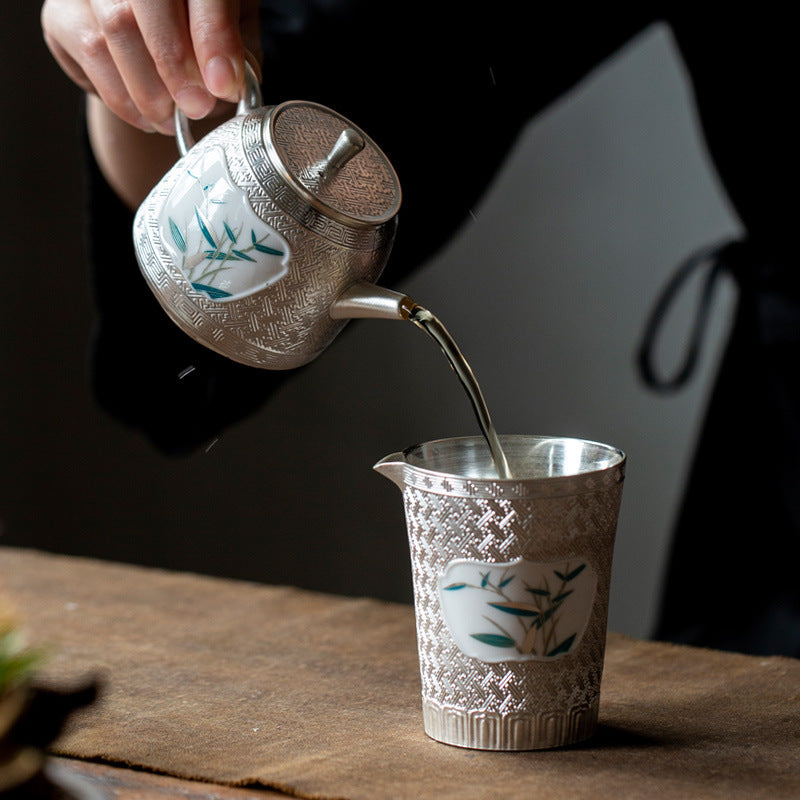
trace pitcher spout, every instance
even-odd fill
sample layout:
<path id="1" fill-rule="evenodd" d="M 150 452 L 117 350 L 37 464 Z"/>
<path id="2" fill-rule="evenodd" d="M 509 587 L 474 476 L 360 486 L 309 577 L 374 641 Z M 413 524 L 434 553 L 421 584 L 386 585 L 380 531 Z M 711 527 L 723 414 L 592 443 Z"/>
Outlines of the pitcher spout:
<path id="1" fill-rule="evenodd" d="M 393 482 L 402 490 L 405 484 L 405 459 L 402 453 L 398 452 L 385 457 L 376 463 L 373 467 L 373 469 Z"/>

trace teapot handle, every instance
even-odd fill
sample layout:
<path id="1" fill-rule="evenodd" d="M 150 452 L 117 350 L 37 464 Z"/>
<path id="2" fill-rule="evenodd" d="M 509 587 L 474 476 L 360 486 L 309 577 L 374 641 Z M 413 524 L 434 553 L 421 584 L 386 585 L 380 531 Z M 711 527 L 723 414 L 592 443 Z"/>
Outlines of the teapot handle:
<path id="1" fill-rule="evenodd" d="M 242 115 L 263 105 L 262 93 L 258 79 L 251 65 L 245 60 L 245 87 L 236 109 L 237 115 Z M 175 127 L 177 144 L 181 156 L 185 156 L 189 150 L 194 145 L 195 141 L 191 133 L 188 119 L 176 104 L 174 112 Z"/>

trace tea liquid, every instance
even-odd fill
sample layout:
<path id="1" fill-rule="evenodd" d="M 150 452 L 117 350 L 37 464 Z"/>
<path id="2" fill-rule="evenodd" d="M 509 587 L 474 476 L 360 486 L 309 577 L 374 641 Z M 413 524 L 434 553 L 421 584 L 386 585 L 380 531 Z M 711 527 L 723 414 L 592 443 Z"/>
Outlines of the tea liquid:
<path id="1" fill-rule="evenodd" d="M 409 319 L 434 339 L 438 344 L 458 377 L 468 396 L 479 423 L 480 428 L 488 444 L 495 467 L 500 478 L 512 478 L 508 462 L 491 419 L 483 394 L 471 368 L 458 347 L 442 323 L 428 310 L 416 304 L 409 310 Z"/>

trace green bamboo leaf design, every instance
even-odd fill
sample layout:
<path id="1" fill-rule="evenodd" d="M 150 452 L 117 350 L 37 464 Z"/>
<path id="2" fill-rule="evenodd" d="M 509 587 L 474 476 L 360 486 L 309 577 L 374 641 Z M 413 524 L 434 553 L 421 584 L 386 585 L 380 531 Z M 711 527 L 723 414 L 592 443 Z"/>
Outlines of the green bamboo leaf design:
<path id="1" fill-rule="evenodd" d="M 284 252 L 280 250 L 261 244 L 256 237 L 255 231 L 251 229 L 251 239 L 253 247 L 260 252 L 272 255 L 283 256 Z"/>
<path id="2" fill-rule="evenodd" d="M 260 244 L 261 243 L 254 242 L 253 245 L 257 251 L 268 254 L 278 256 L 282 256 L 284 255 L 283 251 Z"/>
<path id="3" fill-rule="evenodd" d="M 480 633 L 478 634 L 470 634 L 471 637 L 485 644 L 495 647 L 503 648 L 514 647 L 515 643 L 514 640 L 509 637 L 491 633 Z"/>
<path id="4" fill-rule="evenodd" d="M 468 585 L 465 583 L 454 583 L 442 588 L 446 591 L 453 591 L 465 588 Z"/>
<path id="5" fill-rule="evenodd" d="M 206 293 L 211 299 L 219 299 L 232 296 L 230 293 L 220 289 L 200 283 L 191 283 L 192 287 L 198 291 Z"/>
<path id="6" fill-rule="evenodd" d="M 216 250 L 205 250 L 204 253 L 206 258 L 210 260 L 225 261 L 239 261 L 243 259 L 240 257 Z M 254 260 L 249 258 L 246 260 Z"/>
<path id="7" fill-rule="evenodd" d="M 564 574 L 558 570 L 554 570 L 555 575 L 561 580 L 565 582 L 567 580 Z"/>
<path id="8" fill-rule="evenodd" d="M 527 591 L 533 594 L 539 596 L 548 597 L 551 595 L 549 590 L 527 587 Z"/>
<path id="9" fill-rule="evenodd" d="M 197 277 L 197 281 L 210 286 L 212 283 L 215 276 L 222 272 L 226 272 L 234 267 L 229 266 L 220 266 L 213 269 L 208 269 L 201 275 Z"/>
<path id="10" fill-rule="evenodd" d="M 498 587 L 501 588 L 505 587 L 507 585 L 513 580 L 515 576 L 511 574 L 511 576 L 505 579 L 498 584 Z"/>
<path id="11" fill-rule="evenodd" d="M 560 607 L 560 602 L 553 605 L 541 614 L 539 618 L 537 619 L 537 623 L 543 624 L 547 622 Z"/>
<path id="12" fill-rule="evenodd" d="M 217 249 L 218 247 L 208 228 L 205 223 L 201 217 L 199 209 L 196 206 L 196 218 L 200 227 L 202 233 L 207 242 L 214 248 Z"/>
<path id="13" fill-rule="evenodd" d="M 223 226 L 227 235 L 231 241 L 231 242 L 236 243 L 237 237 L 232 230 L 226 221 L 223 221 Z"/>
<path id="14" fill-rule="evenodd" d="M 511 615 L 529 617 L 537 616 L 539 614 L 539 610 L 527 604 L 521 603 L 507 602 L 509 603 L 489 603 L 490 606 Z"/>
<path id="15" fill-rule="evenodd" d="M 585 568 L 587 564 L 583 564 L 578 567 L 569 573 L 565 576 L 564 580 L 568 582 L 572 580 L 580 574 Z"/>
<path id="16" fill-rule="evenodd" d="M 481 575 L 482 578 L 481 583 L 481 588 L 484 588 L 489 582 L 489 577 L 490 573 L 488 572 L 486 573 Z"/>
<path id="17" fill-rule="evenodd" d="M 236 249 L 232 249 L 232 253 L 233 253 L 241 259 L 248 261 L 255 262 L 256 260 L 241 251 Z"/>
<path id="18" fill-rule="evenodd" d="M 174 241 L 179 250 L 185 253 L 187 248 L 185 240 L 174 220 L 170 216 L 169 221 L 170 230 Z"/>
<path id="19" fill-rule="evenodd" d="M 560 594 L 553 599 L 552 603 L 558 603 L 562 601 L 571 594 L 572 594 L 574 590 L 568 590 Z"/>
<path id="20" fill-rule="evenodd" d="M 547 657 L 551 657 L 559 654 L 568 652 L 572 645 L 575 639 L 577 634 L 572 634 L 572 635 L 563 640 L 561 643 L 547 653 L 546 654 Z"/>
<path id="21" fill-rule="evenodd" d="M 537 629 L 535 625 L 531 625 L 527 632 L 519 649 L 522 654 L 532 654 L 536 655 L 536 651 L 535 646 L 537 634 Z"/>

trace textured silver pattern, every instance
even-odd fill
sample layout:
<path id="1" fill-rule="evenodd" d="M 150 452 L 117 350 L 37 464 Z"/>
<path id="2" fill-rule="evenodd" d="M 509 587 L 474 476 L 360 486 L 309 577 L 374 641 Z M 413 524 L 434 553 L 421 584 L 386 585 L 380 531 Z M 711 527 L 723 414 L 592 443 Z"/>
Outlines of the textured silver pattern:
<path id="1" fill-rule="evenodd" d="M 405 478 L 406 484 L 429 493 L 455 497 L 466 497 L 490 499 L 570 496 L 579 493 L 594 493 L 611 487 L 619 482 L 619 474 L 604 470 L 588 475 L 551 478 L 546 481 L 536 480 L 492 480 L 465 478 L 446 474 L 438 474 L 426 470 L 408 469 Z"/>
<path id="2" fill-rule="evenodd" d="M 292 369 L 310 361 L 325 349 L 346 322 L 330 318 L 329 307 L 347 287 L 358 281 L 376 282 L 386 263 L 396 227 L 396 216 L 380 226 L 369 228 L 362 223 L 351 229 L 336 220 L 326 220 L 319 210 L 296 200 L 290 215 L 275 199 L 288 205 L 286 184 L 266 157 L 262 139 L 264 111 L 235 118 L 215 129 L 194 147 L 222 145 L 232 180 L 246 192 L 254 212 L 289 241 L 292 255 L 286 277 L 260 291 L 232 302 L 219 302 L 194 289 L 164 247 L 159 230 L 158 212 L 184 169 L 185 158 L 181 158 L 150 194 L 135 216 L 133 235 L 141 271 L 167 314 L 186 334 L 225 356 L 252 366 L 273 369 Z"/>
<path id="3" fill-rule="evenodd" d="M 506 482 L 477 480 L 462 483 L 460 496 L 450 476 L 447 487 L 435 481 L 427 488 L 425 471 L 405 467 L 404 501 L 412 561 L 425 727 L 427 733 L 440 741 L 467 747 L 507 750 L 535 749 L 563 745 L 587 738 L 595 729 L 605 648 L 609 582 L 614 539 L 621 496 L 624 462 L 598 473 L 569 478 L 577 494 L 542 495 L 541 484 L 554 480 L 513 482 L 515 491 L 493 498 L 491 485 Z M 585 632 L 575 649 L 559 659 L 547 661 L 505 661 L 490 663 L 466 656 L 454 643 L 441 612 L 437 581 L 452 560 L 465 558 L 485 562 L 507 562 L 519 557 L 542 563 L 580 557 L 590 563 L 599 578 L 595 600 Z"/>
<path id="4" fill-rule="evenodd" d="M 308 165 L 322 163 L 335 144 L 343 130 L 351 125 L 347 120 L 329 109 L 307 102 L 293 101 L 278 106 L 265 122 L 269 124 L 269 139 L 274 142 L 280 162 L 317 198 L 329 208 L 339 212 L 352 220 L 359 219 L 374 224 L 388 221 L 397 213 L 400 202 L 400 187 L 393 169 L 381 152 L 368 137 L 364 137 L 367 146 L 339 173 L 334 182 L 319 184 L 313 177 L 313 170 L 308 169 Z"/>
<path id="5" fill-rule="evenodd" d="M 358 218 L 351 218 L 348 225 L 324 212 L 331 210 L 314 204 L 312 196 L 298 193 L 297 186 L 286 173 L 278 170 L 267 156 L 264 147 L 264 137 L 269 130 L 272 117 L 253 114 L 242 119 L 242 142 L 247 162 L 259 185 L 264 188 L 274 204 L 308 230 L 341 247 L 362 250 L 388 247 L 392 242 L 395 226 L 394 222 L 364 226 Z M 348 171 L 357 165 L 357 159 L 355 164 L 348 165 Z"/>
<path id="6" fill-rule="evenodd" d="M 526 743 L 536 743 L 530 749 L 545 749 L 582 741 L 590 737 L 596 729 L 599 709 L 599 697 L 587 708 L 578 708 L 568 711 L 504 713 L 477 711 L 469 711 L 443 706 L 430 699 L 423 699 L 423 719 L 426 732 L 434 739 L 451 744 L 489 750 L 514 750 L 529 749 Z M 518 747 L 509 747 L 509 743 L 519 743 Z"/>

